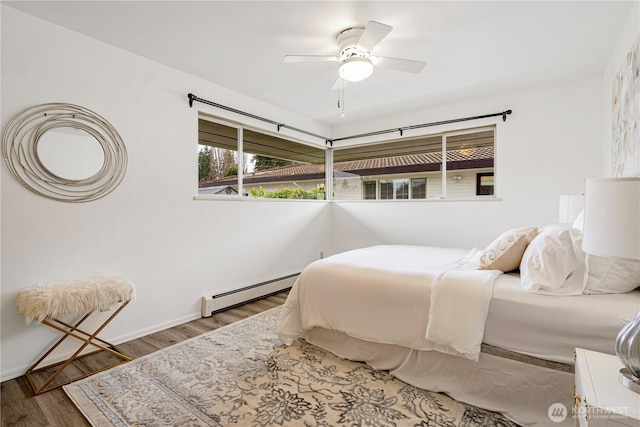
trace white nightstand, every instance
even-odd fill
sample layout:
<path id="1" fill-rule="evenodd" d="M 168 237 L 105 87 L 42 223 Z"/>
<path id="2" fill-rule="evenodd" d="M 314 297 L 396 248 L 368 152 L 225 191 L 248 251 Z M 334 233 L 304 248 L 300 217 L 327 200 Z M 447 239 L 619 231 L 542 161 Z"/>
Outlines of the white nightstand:
<path id="1" fill-rule="evenodd" d="M 619 379 L 619 371 L 623 366 L 616 356 L 582 349 L 576 349 L 575 378 L 575 404 L 573 411 L 576 426 L 585 427 L 618 427 L 627 426 L 640 427 L 640 394 L 634 392 L 621 385 Z"/>

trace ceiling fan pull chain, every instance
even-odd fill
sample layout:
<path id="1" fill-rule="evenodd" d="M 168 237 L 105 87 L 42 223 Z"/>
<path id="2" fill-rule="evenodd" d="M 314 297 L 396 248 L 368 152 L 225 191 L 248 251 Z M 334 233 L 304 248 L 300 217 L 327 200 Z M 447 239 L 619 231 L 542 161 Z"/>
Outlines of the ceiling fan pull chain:
<path id="1" fill-rule="evenodd" d="M 341 109 L 341 118 L 344 118 L 346 115 L 345 111 L 344 90 L 344 86 L 345 84 L 344 79 L 340 78 L 339 81 L 339 91 L 338 108 Z"/>

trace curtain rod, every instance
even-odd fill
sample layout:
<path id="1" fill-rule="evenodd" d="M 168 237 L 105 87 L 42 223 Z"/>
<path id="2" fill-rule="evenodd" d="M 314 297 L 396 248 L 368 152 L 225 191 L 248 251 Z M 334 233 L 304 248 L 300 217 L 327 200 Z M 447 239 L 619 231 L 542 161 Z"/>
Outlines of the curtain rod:
<path id="1" fill-rule="evenodd" d="M 188 95 L 189 101 L 189 106 L 192 107 L 194 101 L 196 101 L 238 114 L 255 119 L 277 126 L 277 131 L 279 132 L 281 128 L 285 128 L 301 133 L 321 139 L 325 140 L 325 144 L 330 140 L 323 136 L 313 133 L 278 122 L 268 119 L 249 113 L 226 106 L 219 104 L 200 98 L 190 92 Z"/>
<path id="2" fill-rule="evenodd" d="M 189 106 L 193 108 L 193 102 L 196 101 L 248 117 L 266 122 L 276 126 L 278 133 L 282 127 L 321 139 L 325 139 L 325 144 L 333 147 L 333 143 L 337 141 L 342 141 L 350 139 L 360 138 L 398 132 L 402 137 L 405 130 L 410 130 L 433 126 L 480 119 L 493 117 L 502 116 L 503 122 L 506 121 L 506 116 L 512 114 L 512 110 L 508 110 L 501 112 L 477 116 L 454 119 L 422 124 L 389 129 L 354 135 L 332 139 L 281 123 L 226 106 L 219 104 L 200 98 L 191 93 L 188 94 L 189 102 Z"/>
<path id="3" fill-rule="evenodd" d="M 402 127 L 383 130 L 360 134 L 337 138 L 330 140 L 332 146 L 333 142 L 357 138 L 380 135 L 398 131 L 402 137 L 403 135 L 403 131 L 439 125 L 486 118 L 498 116 L 502 116 L 504 122 L 506 120 L 506 116 L 512 114 L 512 110 L 507 110 L 502 112 L 470 117 L 447 120 L 423 124 Z"/>

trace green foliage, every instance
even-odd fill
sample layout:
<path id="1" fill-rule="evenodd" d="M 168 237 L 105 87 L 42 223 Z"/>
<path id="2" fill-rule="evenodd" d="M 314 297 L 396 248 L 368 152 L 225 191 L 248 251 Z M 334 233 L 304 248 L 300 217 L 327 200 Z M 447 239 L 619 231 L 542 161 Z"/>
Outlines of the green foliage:
<path id="1" fill-rule="evenodd" d="M 198 175 L 199 181 L 206 181 L 218 179 L 223 177 L 237 175 L 238 171 L 237 162 L 235 158 L 235 151 L 224 149 L 217 147 L 202 147 L 198 153 Z"/>
<path id="2" fill-rule="evenodd" d="M 273 191 L 265 191 L 261 185 L 259 189 L 253 188 L 251 190 L 251 196 L 257 198 L 290 199 L 309 199 L 318 200 L 316 199 L 325 200 L 325 194 L 324 187 L 316 188 L 310 191 L 306 191 L 301 188 L 292 189 L 286 188 Z"/>
<path id="3" fill-rule="evenodd" d="M 210 179 L 211 159 L 211 155 L 212 149 L 209 147 L 205 147 L 199 151 L 198 156 L 198 177 L 199 181 Z"/>

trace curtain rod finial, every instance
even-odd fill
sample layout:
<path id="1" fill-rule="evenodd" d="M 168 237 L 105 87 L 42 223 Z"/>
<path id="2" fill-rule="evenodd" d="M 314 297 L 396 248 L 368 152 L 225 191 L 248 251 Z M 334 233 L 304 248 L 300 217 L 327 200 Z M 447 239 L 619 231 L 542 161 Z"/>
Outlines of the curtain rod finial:
<path id="1" fill-rule="evenodd" d="M 191 93 L 190 93 L 187 95 L 189 100 L 189 106 L 192 107 L 193 105 L 194 99 L 195 101 L 196 96 Z"/>

